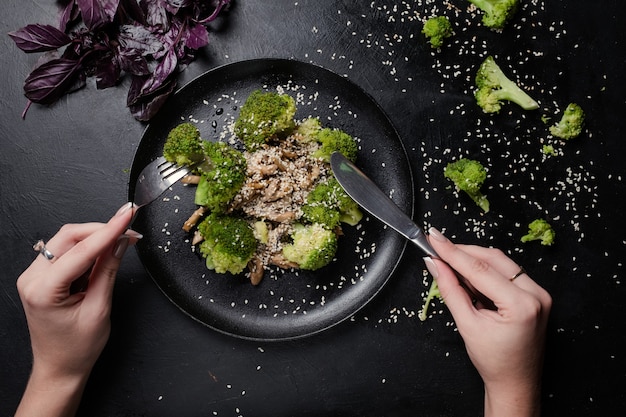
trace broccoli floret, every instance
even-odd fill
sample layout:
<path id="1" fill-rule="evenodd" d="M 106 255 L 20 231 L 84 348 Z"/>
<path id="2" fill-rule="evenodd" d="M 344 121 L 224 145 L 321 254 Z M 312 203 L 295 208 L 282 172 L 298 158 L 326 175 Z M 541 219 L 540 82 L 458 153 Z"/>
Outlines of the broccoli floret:
<path id="1" fill-rule="evenodd" d="M 252 226 L 253 226 L 253 230 L 255 238 L 262 244 L 267 244 L 269 241 L 269 230 L 268 226 L 266 222 L 261 220 L 257 220 L 259 221 L 254 222 Z"/>
<path id="2" fill-rule="evenodd" d="M 296 126 L 296 133 L 298 133 L 298 140 L 303 143 L 309 143 L 307 142 L 317 141 L 317 136 L 318 132 L 322 129 L 321 124 L 319 119 L 315 117 L 308 117 Z"/>
<path id="3" fill-rule="evenodd" d="M 542 219 L 537 219 L 528 224 L 528 233 L 521 238 L 521 242 L 527 242 L 536 240 L 540 240 L 542 245 L 548 246 L 553 244 L 556 234 L 554 230 L 550 224 L 546 220 Z"/>
<path id="4" fill-rule="evenodd" d="M 345 191 L 334 177 L 330 177 L 326 182 L 322 182 L 316 185 L 308 194 L 306 204 L 302 205 L 303 218 L 311 223 L 319 223 L 332 230 L 343 222 L 352 226 L 354 226 L 359 223 L 363 215 L 358 205 Z"/>
<path id="5" fill-rule="evenodd" d="M 261 145 L 279 137 L 285 136 L 291 132 L 295 126 L 295 122 L 294 118 L 296 111 L 295 101 L 290 95 L 273 92 L 264 92 L 260 90 L 255 90 L 249 96 L 241 108 L 239 116 L 235 122 L 234 129 L 235 135 L 242 140 L 248 150 L 252 151 L 256 149 Z"/>
<path id="6" fill-rule="evenodd" d="M 562 139 L 571 139 L 576 137 L 581 133 L 583 126 L 585 115 L 583 110 L 577 103 L 570 103 L 564 111 L 561 119 L 555 124 L 550 127 L 549 130 L 552 135 Z"/>
<path id="7" fill-rule="evenodd" d="M 430 43 L 432 48 L 440 48 L 443 44 L 444 40 L 452 36 L 453 32 L 452 26 L 448 18 L 444 16 L 437 16 L 427 19 L 424 23 L 422 31 Z"/>
<path id="8" fill-rule="evenodd" d="M 319 149 L 311 154 L 315 158 L 320 158 L 327 162 L 330 162 L 330 157 L 333 152 L 339 152 L 349 160 L 355 162 L 357 157 L 358 149 L 357 143 L 353 137 L 346 133 L 336 128 L 323 128 L 316 134 L 316 139 L 321 145 Z"/>
<path id="9" fill-rule="evenodd" d="M 172 129 L 168 134 L 163 149 L 163 155 L 167 161 L 181 165 L 192 165 L 203 160 L 204 156 L 204 150 L 203 148 L 204 142 L 201 138 L 199 130 L 192 123 L 181 123 Z"/>
<path id="10" fill-rule="evenodd" d="M 422 309 L 419 313 L 418 317 L 421 321 L 425 321 L 427 319 L 428 309 L 433 299 L 437 298 L 442 300 L 442 297 L 437 283 L 435 279 L 433 279 L 430 286 L 428 293 L 424 300 Z"/>
<path id="11" fill-rule="evenodd" d="M 542 148 L 542 152 L 544 155 L 551 156 L 555 156 L 558 154 L 556 150 L 553 145 L 548 145 L 550 144 L 546 145 L 543 145 Z"/>
<path id="12" fill-rule="evenodd" d="M 330 263 L 335 255 L 338 245 L 338 239 L 336 234 L 332 231 L 319 224 L 304 225 L 296 224 L 291 235 L 292 243 L 283 245 L 283 255 L 288 261 L 296 263 L 300 269 L 309 270 L 316 270 Z"/>
<path id="13" fill-rule="evenodd" d="M 468 0 L 484 13 L 482 21 L 485 26 L 496 30 L 504 28 L 510 19 L 514 16 L 518 9 L 519 5 L 519 0 Z"/>
<path id="14" fill-rule="evenodd" d="M 475 80 L 476 85 L 475 98 L 478 104 L 485 113 L 496 113 L 500 111 L 502 105 L 502 101 L 509 101 L 517 104 L 527 111 L 539 108 L 539 104 L 513 82 L 507 78 L 495 61 L 492 56 L 488 56 L 482 63 L 477 72 Z"/>
<path id="15" fill-rule="evenodd" d="M 487 175 L 486 170 L 480 162 L 465 158 L 449 163 L 444 170 L 444 176 L 452 181 L 458 189 L 463 191 L 469 195 L 476 204 L 485 212 L 489 212 L 489 202 L 487 198 L 481 191 L 481 187 L 486 179 Z"/>
<path id="16" fill-rule="evenodd" d="M 235 274 L 242 272 L 255 253 L 258 243 L 254 236 L 253 230 L 245 220 L 216 213 L 210 213 L 198 226 L 198 230 L 204 239 L 199 247 L 200 253 L 205 257 L 207 268 L 212 269 L 219 273 L 229 272 Z"/>
<path id="17" fill-rule="evenodd" d="M 199 166 L 201 177 L 195 192 L 195 204 L 208 207 L 211 211 L 220 211 L 237 193 L 241 188 L 247 177 L 247 163 L 243 154 L 222 142 L 206 142 L 205 147 L 205 154 L 206 162 Z"/>

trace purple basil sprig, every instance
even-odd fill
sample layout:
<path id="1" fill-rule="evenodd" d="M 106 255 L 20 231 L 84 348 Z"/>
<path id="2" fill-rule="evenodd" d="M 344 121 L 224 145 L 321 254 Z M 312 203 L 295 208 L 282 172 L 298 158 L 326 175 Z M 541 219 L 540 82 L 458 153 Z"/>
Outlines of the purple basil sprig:
<path id="1" fill-rule="evenodd" d="M 207 45 L 210 39 L 205 25 L 216 19 L 222 10 L 229 4 L 229 0 L 65 0 L 61 11 L 58 28 L 44 24 L 30 24 L 9 34 L 19 48 L 27 53 L 44 52 L 45 54 L 25 80 L 24 91 L 29 103 L 52 104 L 64 95 L 84 86 L 87 77 L 95 76 L 97 88 L 101 89 L 116 86 L 125 75 L 131 77 L 131 85 L 128 92 L 127 105 L 136 120 L 149 121 L 175 89 L 177 73 L 195 58 L 195 51 Z"/>

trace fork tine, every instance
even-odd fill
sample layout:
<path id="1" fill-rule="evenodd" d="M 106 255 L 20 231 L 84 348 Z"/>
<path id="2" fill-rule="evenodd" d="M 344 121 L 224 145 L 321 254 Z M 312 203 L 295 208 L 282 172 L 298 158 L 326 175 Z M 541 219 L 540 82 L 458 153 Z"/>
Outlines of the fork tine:
<path id="1" fill-rule="evenodd" d="M 191 171 L 191 167 L 177 165 L 166 161 L 164 157 L 159 157 L 144 168 L 141 172 L 137 180 L 134 196 L 135 203 L 139 206 L 147 204 L 155 199 L 160 195 L 168 188 L 186 175 Z"/>
<path id="2" fill-rule="evenodd" d="M 185 176 L 191 171 L 187 166 L 183 166 L 169 163 L 159 166 L 159 173 L 163 181 L 172 184 L 183 178 Z"/>

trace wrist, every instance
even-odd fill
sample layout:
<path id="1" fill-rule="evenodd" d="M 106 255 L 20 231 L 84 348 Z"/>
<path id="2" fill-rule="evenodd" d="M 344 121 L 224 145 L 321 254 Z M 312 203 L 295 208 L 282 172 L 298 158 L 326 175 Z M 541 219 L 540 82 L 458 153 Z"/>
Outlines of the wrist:
<path id="1" fill-rule="evenodd" d="M 499 384 L 499 386 L 491 386 L 485 385 L 485 401 L 484 405 L 485 409 L 484 417 L 499 417 L 503 416 L 512 417 L 540 417 L 541 406 L 540 389 L 539 384 L 521 385 L 507 385 Z"/>
<path id="2" fill-rule="evenodd" d="M 15 417 L 21 417 L 25 416 L 32 417 L 44 416 L 65 417 L 74 416 L 80 402 L 85 385 L 87 381 L 88 375 L 83 373 L 76 374 L 52 371 L 42 366 L 34 365 L 28 383 L 21 401 L 16 412 Z"/>

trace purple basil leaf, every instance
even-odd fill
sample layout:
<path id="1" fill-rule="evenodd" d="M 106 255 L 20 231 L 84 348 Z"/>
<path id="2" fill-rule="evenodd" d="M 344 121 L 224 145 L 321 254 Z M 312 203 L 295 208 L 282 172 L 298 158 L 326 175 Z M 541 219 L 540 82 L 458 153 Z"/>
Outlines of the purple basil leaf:
<path id="1" fill-rule="evenodd" d="M 148 95 L 156 91 L 175 70 L 178 62 L 175 50 L 170 50 L 157 65 L 152 74 L 144 84 L 141 89 L 141 95 L 143 96 Z"/>
<path id="2" fill-rule="evenodd" d="M 210 3 L 213 9 L 210 15 L 205 18 L 201 19 L 196 19 L 198 23 L 208 23 L 216 19 L 220 12 L 230 4 L 230 0 L 214 0 Z M 206 6 L 201 1 L 200 6 Z"/>
<path id="3" fill-rule="evenodd" d="M 96 80 L 96 85 L 98 89 L 103 89 L 115 86 L 119 82 L 121 75 L 121 71 L 120 67 L 118 63 L 115 59 L 111 59 L 109 56 L 105 56 L 96 63 L 96 70 L 95 74 Z"/>
<path id="4" fill-rule="evenodd" d="M 14 32 L 9 32 L 9 36 L 13 39 L 18 47 L 22 50 L 29 53 L 34 52 L 42 52 L 57 49 L 70 43 L 72 39 L 63 32 L 56 28 L 50 25 L 34 24 L 30 24 Z"/>
<path id="5" fill-rule="evenodd" d="M 133 77 L 129 90 L 127 100 L 127 104 L 132 115 L 139 121 L 149 121 L 158 111 L 173 92 L 177 84 L 175 78 L 171 78 L 161 85 L 161 87 L 152 94 L 148 96 L 140 96 L 141 88 L 145 82 L 146 77 Z"/>
<path id="6" fill-rule="evenodd" d="M 205 26 L 201 24 L 196 24 L 190 23 L 187 30 L 186 34 L 185 46 L 191 49 L 197 50 L 205 46 L 209 43 L 209 37 L 208 32 Z"/>
<path id="7" fill-rule="evenodd" d="M 33 70 L 25 80 L 24 89 L 26 97 L 33 102 L 44 104 L 51 104 L 60 98 L 74 83 L 79 72 L 82 67 L 80 61 L 59 58 L 47 61 Z"/>
<path id="8" fill-rule="evenodd" d="M 139 52 L 143 55 L 154 55 L 165 48 L 157 36 L 145 27 L 138 25 L 124 25 L 120 27 L 120 32 L 118 36 L 118 40 L 120 44 L 124 49 L 141 51 Z"/>
<path id="9" fill-rule="evenodd" d="M 145 59 L 139 51 L 131 49 L 123 49 L 118 52 L 117 56 L 117 60 L 121 69 L 126 72 L 135 75 L 149 75 L 150 71 L 147 60 Z"/>
<path id="10" fill-rule="evenodd" d="M 170 30 L 158 35 L 163 45 L 164 49 L 158 53 L 154 54 L 154 58 L 158 60 L 162 58 L 166 55 L 173 49 L 175 49 L 179 58 L 184 55 L 184 41 L 185 33 L 181 33 L 181 30 L 185 30 L 186 24 L 181 18 L 174 16 L 171 21 L 169 29 Z"/>
<path id="11" fill-rule="evenodd" d="M 139 102 L 140 98 L 141 88 L 147 79 L 149 77 L 147 76 L 131 76 L 131 83 L 128 91 L 127 98 L 127 106 L 129 107 Z"/>
<path id="12" fill-rule="evenodd" d="M 120 22 L 124 22 L 133 21 L 143 25 L 147 24 L 146 23 L 145 15 L 137 0 L 120 0 L 118 7 L 117 14 Z"/>
<path id="13" fill-rule="evenodd" d="M 165 0 L 155 0 L 148 2 L 146 1 L 142 3 L 145 8 L 146 21 L 149 26 L 157 28 L 162 31 L 167 31 L 169 28 L 169 17 L 167 11 L 165 7 Z"/>
<path id="14" fill-rule="evenodd" d="M 59 27 L 62 31 L 67 32 L 69 25 L 74 22 L 78 19 L 80 15 L 80 11 L 78 8 L 75 0 L 69 0 L 63 9 L 61 13 L 59 23 Z"/>
<path id="15" fill-rule="evenodd" d="M 118 5 L 120 0 L 76 0 L 81 13 L 82 18 L 86 26 L 91 30 L 92 30 L 112 22 L 117 10 Z"/>

